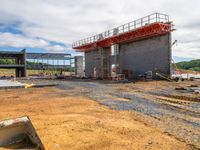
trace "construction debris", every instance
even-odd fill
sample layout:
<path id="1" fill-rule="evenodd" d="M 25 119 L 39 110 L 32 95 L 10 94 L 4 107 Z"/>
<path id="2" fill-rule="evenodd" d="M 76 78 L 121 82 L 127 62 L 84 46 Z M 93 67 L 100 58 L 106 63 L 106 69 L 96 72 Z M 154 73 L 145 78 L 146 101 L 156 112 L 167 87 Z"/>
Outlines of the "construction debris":
<path id="1" fill-rule="evenodd" d="M 173 80 L 169 78 L 169 77 L 164 74 L 160 73 L 156 73 L 157 76 L 161 78 L 169 81 L 173 81 Z"/>
<path id="2" fill-rule="evenodd" d="M 52 87 L 58 85 L 56 84 L 25 84 L 24 88 L 37 88 L 48 87 Z"/>
<path id="3" fill-rule="evenodd" d="M 19 118 L 2 121 L 0 123 L 0 147 L 12 149 L 30 149 L 30 148 L 34 150 L 45 150 L 45 149 L 42 143 L 33 126 L 28 116 L 27 116 Z"/>
<path id="4" fill-rule="evenodd" d="M 152 71 L 147 71 L 145 74 L 145 78 L 148 82 L 149 81 L 153 80 L 153 75 Z"/>
<path id="5" fill-rule="evenodd" d="M 198 87 L 198 85 L 193 84 L 191 85 L 189 86 L 191 87 Z"/>
<path id="6" fill-rule="evenodd" d="M 188 87 L 176 87 L 175 90 L 185 91 L 189 93 L 198 94 L 200 94 L 200 87 L 197 86 L 199 85 L 191 85 Z"/>
<path id="7" fill-rule="evenodd" d="M 182 87 L 176 87 L 175 90 L 188 90 L 186 88 Z"/>

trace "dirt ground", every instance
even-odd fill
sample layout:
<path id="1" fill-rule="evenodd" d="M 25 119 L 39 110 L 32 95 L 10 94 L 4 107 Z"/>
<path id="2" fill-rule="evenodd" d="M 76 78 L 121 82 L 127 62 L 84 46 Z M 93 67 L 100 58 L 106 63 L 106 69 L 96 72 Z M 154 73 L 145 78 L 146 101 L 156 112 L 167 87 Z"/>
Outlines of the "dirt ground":
<path id="1" fill-rule="evenodd" d="M 47 150 L 86 149 L 109 149 L 113 150 L 120 149 L 137 149 L 135 150 L 152 149 L 174 150 L 193 149 L 185 143 L 180 141 L 173 136 L 171 136 L 154 127 L 148 125 L 138 120 L 132 116 L 133 112 L 112 110 L 105 106 L 101 105 L 97 102 L 85 97 L 75 96 L 70 96 L 63 90 L 56 88 L 41 88 L 39 89 L 26 89 L 4 90 L 0 90 L 0 120 L 8 119 L 26 115 L 30 116 L 31 119 L 44 145 Z"/>
<path id="2" fill-rule="evenodd" d="M 177 82 L 168 82 L 162 81 L 140 82 L 124 84 L 119 84 L 114 88 L 118 91 L 119 91 L 142 94 L 144 96 L 158 98 L 164 102 L 168 102 L 172 104 L 177 104 L 175 103 L 182 104 L 187 104 L 187 102 L 200 102 L 200 95 L 193 92 L 189 90 L 174 90 L 177 88 L 183 88 L 187 89 L 188 88 L 192 88 L 192 86 L 195 86 L 200 87 L 200 80 L 196 80 L 192 82 L 191 81 Z"/>

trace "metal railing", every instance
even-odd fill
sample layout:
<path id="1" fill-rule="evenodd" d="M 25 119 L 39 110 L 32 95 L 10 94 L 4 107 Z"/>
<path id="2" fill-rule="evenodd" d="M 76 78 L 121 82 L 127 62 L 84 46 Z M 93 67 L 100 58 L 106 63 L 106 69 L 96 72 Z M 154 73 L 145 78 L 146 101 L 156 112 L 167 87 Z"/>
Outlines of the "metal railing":
<path id="1" fill-rule="evenodd" d="M 73 43 L 72 46 L 74 48 L 81 46 L 82 46 L 96 42 L 100 40 L 106 39 L 120 34 L 134 30 L 148 25 L 154 23 L 168 23 L 169 21 L 169 16 L 164 14 L 158 13 L 154 13 L 152 14 L 147 16 L 136 20 L 129 23 L 125 24 L 113 29 L 107 31 L 90 37 L 83 39 Z"/>

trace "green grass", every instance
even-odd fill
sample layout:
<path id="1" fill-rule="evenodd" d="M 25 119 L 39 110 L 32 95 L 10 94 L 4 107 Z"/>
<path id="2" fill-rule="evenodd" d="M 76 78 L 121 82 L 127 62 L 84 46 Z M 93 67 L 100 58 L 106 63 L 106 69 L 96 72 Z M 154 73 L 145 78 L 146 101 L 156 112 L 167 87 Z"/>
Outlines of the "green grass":
<path id="1" fill-rule="evenodd" d="M 57 70 L 58 71 L 54 70 L 27 70 L 27 74 L 30 75 L 39 75 L 43 74 L 48 75 L 60 74 L 61 72 Z M 15 69 L 0 69 L 0 76 L 12 76 L 10 75 L 15 76 Z M 63 71 L 63 74 L 68 75 L 71 73 L 68 71 Z"/>

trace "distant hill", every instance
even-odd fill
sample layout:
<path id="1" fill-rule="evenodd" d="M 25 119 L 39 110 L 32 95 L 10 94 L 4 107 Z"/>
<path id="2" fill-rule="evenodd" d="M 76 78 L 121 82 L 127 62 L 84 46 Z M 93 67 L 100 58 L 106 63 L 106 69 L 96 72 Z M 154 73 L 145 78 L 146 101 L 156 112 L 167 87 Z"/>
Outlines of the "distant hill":
<path id="1" fill-rule="evenodd" d="M 176 64 L 178 68 L 178 69 L 189 70 L 196 71 L 200 71 L 200 59 L 196 59 L 198 60 L 192 60 L 187 62 L 185 61 L 177 63 Z"/>

